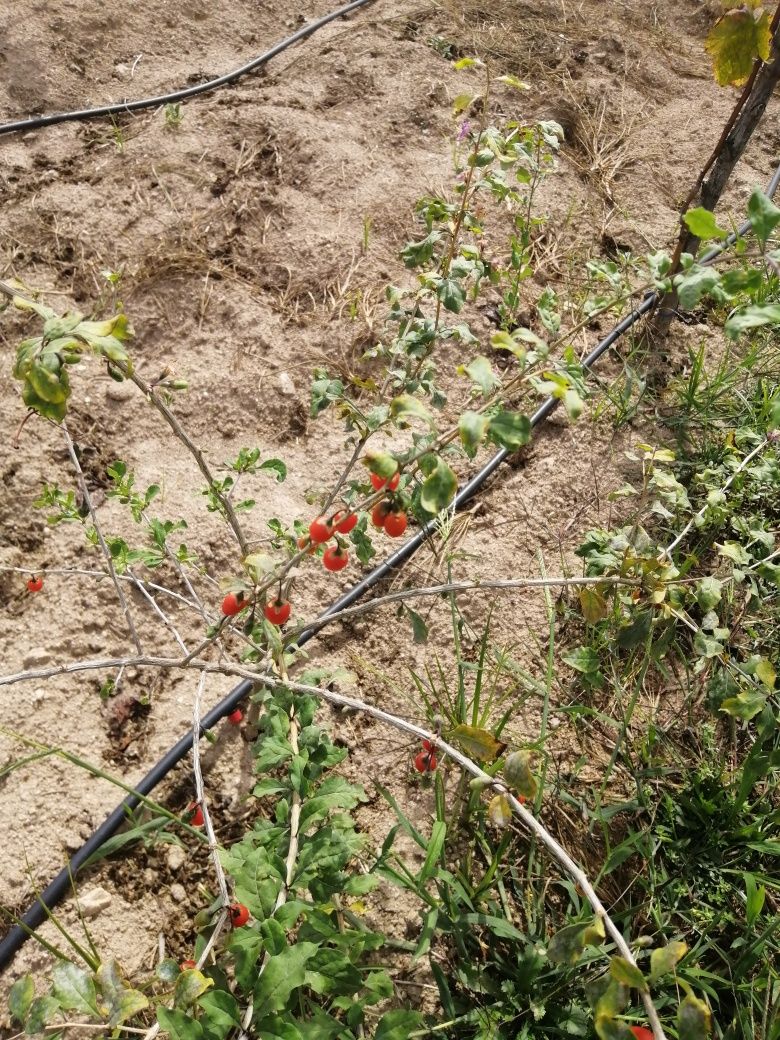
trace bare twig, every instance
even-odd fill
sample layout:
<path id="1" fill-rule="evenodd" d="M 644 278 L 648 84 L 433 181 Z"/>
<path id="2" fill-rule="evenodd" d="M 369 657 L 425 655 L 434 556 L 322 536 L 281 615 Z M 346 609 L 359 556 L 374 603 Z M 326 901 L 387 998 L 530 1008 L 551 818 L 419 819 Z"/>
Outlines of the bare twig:
<path id="1" fill-rule="evenodd" d="M 209 467 L 201 450 L 192 440 L 181 425 L 176 417 L 155 389 L 147 383 L 126 363 L 111 361 L 117 368 L 138 387 L 161 414 L 177 438 L 189 451 L 222 509 L 225 518 L 234 533 L 243 557 L 249 555 L 249 546 L 234 509 L 228 498 L 217 489 L 217 482 Z"/>
<path id="2" fill-rule="evenodd" d="M 143 654 L 143 648 L 134 623 L 126 597 L 120 583 L 117 579 L 112 557 L 104 538 L 96 512 L 88 489 L 86 480 L 76 452 L 74 443 L 64 422 L 61 427 L 84 501 L 89 511 L 106 565 L 124 613 L 129 632 L 139 654 Z"/>

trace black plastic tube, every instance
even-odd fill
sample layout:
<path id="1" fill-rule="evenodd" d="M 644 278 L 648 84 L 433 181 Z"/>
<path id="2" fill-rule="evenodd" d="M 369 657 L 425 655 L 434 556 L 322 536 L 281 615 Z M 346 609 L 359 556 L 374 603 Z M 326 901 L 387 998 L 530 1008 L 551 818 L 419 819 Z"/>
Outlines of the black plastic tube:
<path id="1" fill-rule="evenodd" d="M 79 869 L 123 824 L 127 817 L 142 801 L 137 794 L 129 794 L 105 820 L 40 895 L 22 917 L 24 927 L 14 924 L 0 943 L 0 972 L 5 968 L 28 938 L 30 933 L 47 918 L 45 907 L 52 908 L 67 894 Z M 428 524 L 330 606 L 310 628 L 301 633 L 296 645 L 303 646 L 315 636 L 320 622 L 352 605 L 412 557 L 432 532 Z M 650 291 L 639 305 L 615 326 L 580 363 L 584 369 L 591 369 L 619 338 L 655 306 L 659 298 L 658 293 Z M 134 790 L 146 797 L 178 764 L 192 748 L 193 735 L 190 729 L 144 777 Z M 470 501 L 511 453 L 501 448 L 455 496 L 454 509 L 461 509 Z M 249 694 L 256 684 L 248 679 L 239 684 L 201 720 L 201 733 L 211 728 L 236 708 Z M 746 221 L 737 231 L 702 257 L 700 263 L 710 263 L 728 246 L 750 230 L 750 221 Z M 533 430 L 542 425 L 561 403 L 550 396 L 529 419 Z M 765 193 L 771 198 L 780 184 L 780 163 Z M 349 10 L 360 4 L 348 5 Z"/>
<path id="2" fill-rule="evenodd" d="M 353 1 L 328 14 L 303 26 L 300 30 L 276 44 L 269 50 L 246 64 L 223 76 L 170 93 L 154 97 L 116 103 L 105 106 L 34 117 L 0 125 L 0 135 L 33 130 L 68 121 L 77 121 L 138 111 L 184 100 L 229 85 L 249 73 L 261 67 L 277 55 L 292 45 L 308 37 L 329 23 L 374 1 L 370 0 L 351 0 Z"/>

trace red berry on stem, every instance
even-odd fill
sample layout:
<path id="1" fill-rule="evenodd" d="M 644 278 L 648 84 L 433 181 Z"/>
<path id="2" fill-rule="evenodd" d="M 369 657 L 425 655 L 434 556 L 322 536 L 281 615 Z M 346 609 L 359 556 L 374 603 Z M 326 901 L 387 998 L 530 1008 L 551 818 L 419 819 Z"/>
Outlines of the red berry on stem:
<path id="1" fill-rule="evenodd" d="M 431 751 L 423 750 L 416 755 L 414 759 L 414 767 L 419 773 L 431 772 L 435 771 L 437 766 L 437 760 L 435 755 Z"/>
<path id="2" fill-rule="evenodd" d="M 388 502 L 384 501 L 380 501 L 373 507 L 371 515 L 373 525 L 380 529 L 384 528 L 385 522 L 390 512 L 390 506 Z"/>
<path id="3" fill-rule="evenodd" d="M 384 522 L 384 529 L 386 534 L 391 537 L 400 537 L 405 532 L 407 525 L 407 515 L 402 511 L 389 512 Z"/>
<path id="4" fill-rule="evenodd" d="M 228 715 L 228 719 L 232 724 L 237 725 L 241 723 L 243 719 L 243 714 L 241 710 L 237 708 L 232 712 Z"/>
<path id="5" fill-rule="evenodd" d="M 192 827 L 200 827 L 204 825 L 204 817 L 201 806 L 197 803 L 193 802 L 186 808 L 189 815 L 189 822 Z"/>
<path id="6" fill-rule="evenodd" d="M 249 910 L 243 904 L 237 903 L 232 903 L 229 908 L 233 927 L 240 927 L 246 924 L 250 917 Z"/>
<path id="7" fill-rule="evenodd" d="M 637 1040 L 653 1040 L 654 1034 L 649 1028 L 641 1026 L 631 1026 L 629 1030 L 633 1033 Z"/>
<path id="8" fill-rule="evenodd" d="M 189 959 L 182 961 L 180 965 L 181 971 L 192 970 L 196 968 L 196 961 Z"/>
<path id="9" fill-rule="evenodd" d="M 331 527 L 328 523 L 325 517 L 321 516 L 310 523 L 309 532 L 309 536 L 312 543 L 316 545 L 327 541 L 332 535 L 333 531 Z"/>
<path id="10" fill-rule="evenodd" d="M 357 513 L 347 514 L 340 512 L 333 519 L 335 526 L 335 531 L 342 534 L 348 534 L 358 524 L 358 517 Z M 343 516 L 345 519 L 338 519 Z"/>
<path id="11" fill-rule="evenodd" d="M 267 620 L 274 625 L 281 626 L 287 622 L 291 613 L 291 603 L 278 599 L 266 604 L 264 610 L 264 614 Z"/>
<path id="12" fill-rule="evenodd" d="M 240 598 L 234 593 L 230 592 L 224 597 L 221 608 L 224 616 L 234 616 L 249 605 L 249 600 L 245 598 Z"/>
<path id="13" fill-rule="evenodd" d="M 326 569 L 333 572 L 340 571 L 348 565 L 349 561 L 349 553 L 337 545 L 327 548 L 323 555 L 323 564 Z"/>
<path id="14" fill-rule="evenodd" d="M 434 746 L 433 742 L 425 738 L 422 742 L 422 746 L 424 750 L 430 752 L 434 750 Z"/>
<path id="15" fill-rule="evenodd" d="M 377 474 L 373 473 L 370 474 L 370 481 L 375 490 L 387 489 L 393 492 L 398 487 L 400 480 L 400 473 L 396 472 L 391 478 L 383 478 Z"/>
<path id="16" fill-rule="evenodd" d="M 29 592 L 34 593 L 40 592 L 43 587 L 43 577 L 32 575 L 27 582 L 27 588 Z"/>

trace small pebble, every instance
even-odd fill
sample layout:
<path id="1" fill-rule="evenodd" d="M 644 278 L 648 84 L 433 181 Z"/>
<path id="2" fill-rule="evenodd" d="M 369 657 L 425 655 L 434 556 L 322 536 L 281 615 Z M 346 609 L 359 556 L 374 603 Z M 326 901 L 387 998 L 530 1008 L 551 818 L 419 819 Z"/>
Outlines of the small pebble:
<path id="1" fill-rule="evenodd" d="M 170 886 L 170 894 L 173 900 L 178 903 L 182 903 L 187 899 L 187 894 L 184 886 L 178 883 L 175 883 Z"/>
<path id="2" fill-rule="evenodd" d="M 184 863 L 186 859 L 186 854 L 184 849 L 178 845 L 171 845 L 168 851 L 166 857 L 168 868 L 172 871 L 177 871 Z"/>
<path id="3" fill-rule="evenodd" d="M 135 388 L 133 384 L 129 381 L 118 382 L 111 380 L 106 387 L 105 394 L 108 399 L 119 403 L 123 403 L 129 400 L 134 396 Z"/>
<path id="4" fill-rule="evenodd" d="M 295 384 L 290 376 L 287 372 L 280 372 L 275 380 L 278 391 L 282 396 L 294 396 L 296 392 Z"/>
<path id="5" fill-rule="evenodd" d="M 79 900 L 79 904 L 82 912 L 85 917 L 90 918 L 97 916 L 111 905 L 112 899 L 111 894 L 101 887 L 97 887 L 82 894 Z"/>

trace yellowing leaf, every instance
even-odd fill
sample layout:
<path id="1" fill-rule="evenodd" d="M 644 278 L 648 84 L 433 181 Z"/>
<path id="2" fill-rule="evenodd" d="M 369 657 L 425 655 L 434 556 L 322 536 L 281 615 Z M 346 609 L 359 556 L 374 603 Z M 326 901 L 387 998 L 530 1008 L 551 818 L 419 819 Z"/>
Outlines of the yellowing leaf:
<path id="1" fill-rule="evenodd" d="M 705 48 L 712 57 L 715 78 L 719 85 L 741 85 L 747 80 L 757 57 L 765 61 L 769 59 L 771 46 L 770 18 L 767 12 L 761 13 L 758 18 L 749 10 L 735 9 L 726 12 L 713 27 L 705 43 Z"/>
<path id="2" fill-rule="evenodd" d="M 450 736 L 456 739 L 470 756 L 480 761 L 492 761 L 506 750 L 506 744 L 499 741 L 487 730 L 477 727 L 461 724 L 452 731 Z"/>
<path id="3" fill-rule="evenodd" d="M 691 994 L 688 994 L 679 1006 L 677 1023 L 679 1040 L 705 1040 L 711 1030 L 711 1013 L 706 1004 Z"/>
<path id="4" fill-rule="evenodd" d="M 661 948 L 651 951 L 651 961 L 650 979 L 653 983 L 666 974 L 674 970 L 676 965 L 686 953 L 688 948 L 684 942 L 675 940 Z"/>
<path id="5" fill-rule="evenodd" d="M 491 800 L 488 807 L 488 816 L 490 820 L 495 826 L 503 828 L 509 824 L 512 814 L 511 806 L 505 794 L 497 794 Z"/>
<path id="6" fill-rule="evenodd" d="M 756 665 L 755 672 L 756 677 L 771 691 L 775 689 L 776 674 L 775 670 L 770 661 L 765 658 L 761 658 Z"/>
<path id="7" fill-rule="evenodd" d="M 581 609 L 586 622 L 592 625 L 605 618 L 608 612 L 608 606 L 604 596 L 597 587 L 585 586 L 580 589 L 579 598 Z"/>

